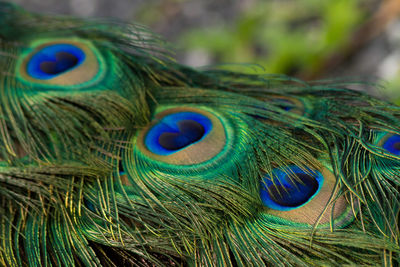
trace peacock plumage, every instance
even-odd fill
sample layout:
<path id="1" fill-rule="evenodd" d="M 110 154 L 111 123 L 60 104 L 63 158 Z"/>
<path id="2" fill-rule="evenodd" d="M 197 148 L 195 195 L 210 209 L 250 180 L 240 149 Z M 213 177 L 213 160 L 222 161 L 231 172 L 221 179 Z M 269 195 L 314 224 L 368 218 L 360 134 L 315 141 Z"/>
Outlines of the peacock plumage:
<path id="1" fill-rule="evenodd" d="M 284 76 L 246 74 L 222 69 L 197 70 L 176 63 L 159 37 L 140 26 L 101 20 L 90 20 L 32 14 L 15 5 L 0 2 L 0 266 L 303 266 L 376 265 L 395 266 L 400 263 L 399 229 L 400 199 L 400 108 L 389 103 L 350 89 L 352 83 L 335 81 L 308 83 Z"/>

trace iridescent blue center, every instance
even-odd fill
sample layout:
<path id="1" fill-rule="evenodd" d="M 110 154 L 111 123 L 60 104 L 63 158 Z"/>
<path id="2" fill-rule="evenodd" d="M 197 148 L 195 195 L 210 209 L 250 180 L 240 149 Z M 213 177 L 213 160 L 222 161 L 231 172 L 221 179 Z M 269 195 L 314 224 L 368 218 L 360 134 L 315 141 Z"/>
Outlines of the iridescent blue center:
<path id="1" fill-rule="evenodd" d="M 320 172 L 308 170 L 307 172 L 296 166 L 292 165 L 284 169 L 274 169 L 272 173 L 272 178 L 269 176 L 264 177 L 261 186 L 260 195 L 264 205 L 272 209 L 285 211 L 301 207 L 311 200 L 316 195 L 317 195 L 323 183 L 323 177 Z"/>
<path id="2" fill-rule="evenodd" d="M 85 59 L 85 53 L 79 48 L 73 45 L 69 44 L 53 44 L 55 45 L 50 45 L 43 48 L 34 54 L 29 61 L 27 65 L 27 73 L 33 77 L 37 79 L 45 80 L 53 78 L 61 74 L 71 70 L 77 67 L 83 63 Z"/>
<path id="3" fill-rule="evenodd" d="M 159 155 L 170 155 L 202 140 L 212 129 L 212 121 L 205 116 L 201 114 L 193 112 L 180 112 L 165 116 L 155 125 L 149 130 L 145 138 L 145 146 L 152 152 Z"/>
<path id="4" fill-rule="evenodd" d="M 400 135 L 392 135 L 387 139 L 383 145 L 383 148 L 389 152 L 395 155 L 400 155 Z"/>

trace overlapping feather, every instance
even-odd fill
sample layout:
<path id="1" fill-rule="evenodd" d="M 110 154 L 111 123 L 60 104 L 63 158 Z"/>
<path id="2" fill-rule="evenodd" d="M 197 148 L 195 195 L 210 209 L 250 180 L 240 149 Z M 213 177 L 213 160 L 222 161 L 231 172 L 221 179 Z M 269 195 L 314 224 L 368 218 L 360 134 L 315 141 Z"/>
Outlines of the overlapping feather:
<path id="1" fill-rule="evenodd" d="M 385 133 L 400 134 L 400 108 L 350 89 L 346 83 L 307 83 L 283 76 L 249 75 L 221 70 L 198 71 L 175 63 L 167 57 L 157 38 L 141 27 L 101 21 L 38 15 L 29 13 L 11 4 L 0 3 L 0 148 L 0 264 L 7 266 L 67 266 L 130 265 L 249 266 L 276 265 L 284 266 L 357 265 L 394 265 L 399 262 L 400 157 L 382 147 Z M 72 37 L 89 42 L 104 55 L 109 55 L 115 68 L 106 75 L 107 79 L 91 84 L 90 88 L 30 83 L 18 76 L 18 62 L 35 40 L 46 38 L 65 39 Z M 262 203 L 260 192 L 265 176 L 276 183 L 275 170 L 290 170 L 290 166 L 297 166 L 307 174 L 312 170 L 331 172 L 335 181 L 321 206 L 317 219 L 300 223 L 282 211 L 273 211 Z M 187 111 L 213 115 L 223 131 L 224 137 L 198 144 L 215 152 L 212 157 L 207 158 L 207 149 L 185 151 L 179 162 L 155 155 L 141 144 L 151 126 L 162 122 L 162 113 L 168 110 L 172 112 Z M 336 215 L 336 207 L 341 206 L 342 214 Z M 294 183 L 299 182 L 288 173 Z"/>

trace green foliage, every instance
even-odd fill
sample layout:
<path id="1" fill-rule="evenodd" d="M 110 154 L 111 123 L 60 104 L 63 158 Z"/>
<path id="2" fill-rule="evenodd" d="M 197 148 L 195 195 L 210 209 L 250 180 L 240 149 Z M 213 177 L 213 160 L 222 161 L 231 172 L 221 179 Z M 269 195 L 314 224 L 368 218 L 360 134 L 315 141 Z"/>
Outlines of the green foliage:
<path id="1" fill-rule="evenodd" d="M 206 49 L 215 57 L 217 62 L 251 62 L 260 64 L 268 73 L 291 73 L 298 71 L 318 69 L 323 59 L 333 51 L 337 51 L 366 17 L 366 10 L 360 7 L 361 0 L 332 0 L 326 1 L 302 0 L 300 1 L 257 1 L 234 20 L 231 25 L 220 25 L 210 28 L 201 28 L 192 30 L 182 35 L 179 42 L 185 50 L 200 49 Z"/>

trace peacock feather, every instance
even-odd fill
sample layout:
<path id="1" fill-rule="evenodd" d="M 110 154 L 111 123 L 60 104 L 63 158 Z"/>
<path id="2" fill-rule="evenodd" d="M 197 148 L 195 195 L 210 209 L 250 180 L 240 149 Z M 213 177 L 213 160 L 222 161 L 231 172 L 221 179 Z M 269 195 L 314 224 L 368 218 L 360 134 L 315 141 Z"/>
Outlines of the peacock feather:
<path id="1" fill-rule="evenodd" d="M 122 24 L 114 21 L 92 20 L 32 14 L 15 5 L 0 2 L 0 264 L 7 266 L 314 266 L 358 265 L 367 266 L 395 266 L 400 263 L 399 229 L 400 199 L 400 108 L 361 92 L 350 90 L 352 83 L 336 81 L 305 82 L 288 77 L 262 74 L 254 75 L 220 69 L 197 70 L 176 63 L 159 38 L 141 26 Z"/>

